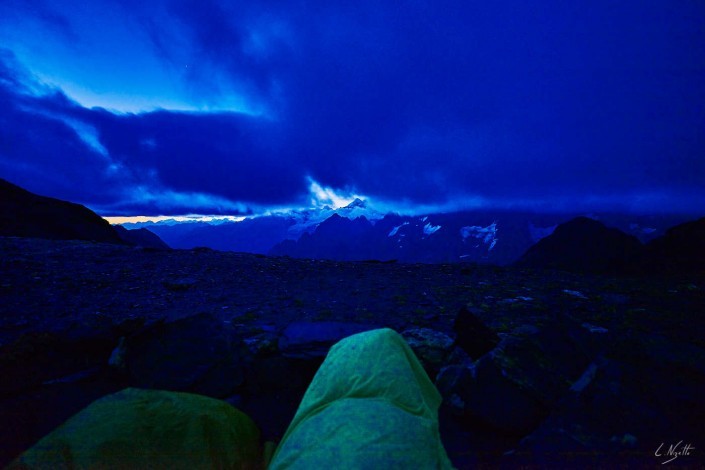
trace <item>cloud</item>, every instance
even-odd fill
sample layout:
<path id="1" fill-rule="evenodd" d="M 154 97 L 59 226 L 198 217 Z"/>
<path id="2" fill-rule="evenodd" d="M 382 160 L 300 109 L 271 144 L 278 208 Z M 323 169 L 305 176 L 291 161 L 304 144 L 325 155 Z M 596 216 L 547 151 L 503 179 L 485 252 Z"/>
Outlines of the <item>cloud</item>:
<path id="1" fill-rule="evenodd" d="M 274 171 L 271 178 L 254 171 L 263 167 L 253 162 L 263 160 L 245 133 L 259 134 L 246 123 L 247 117 L 236 115 L 210 115 L 202 119 L 193 114 L 160 112 L 137 115 L 112 113 L 104 110 L 83 108 L 58 91 L 35 86 L 12 58 L 6 51 L 0 67 L 0 99 L 6 104 L 0 112 L 0 170 L 4 177 L 33 191 L 82 203 L 118 214 L 137 210 L 165 214 L 199 211 L 206 213 L 249 213 L 247 203 L 237 201 L 264 202 L 283 198 L 281 191 L 286 191 L 287 172 Z"/>
<path id="2" fill-rule="evenodd" d="M 194 109 L 242 109 L 245 113 L 156 111 L 134 114 L 82 108 L 62 93 L 19 93 L 21 87 L 37 87 L 4 57 L 0 62 L 0 81 L 12 106 L 0 116 L 11 124 L 3 132 L 14 148 L 0 147 L 3 168 L 23 168 L 24 175 L 45 172 L 44 180 L 56 179 L 54 158 L 68 163 L 65 178 L 97 178 L 83 189 L 83 200 L 112 201 L 115 210 L 136 210 L 137 198 L 144 197 L 139 210 L 186 210 L 190 196 L 199 210 L 221 211 L 308 204 L 314 180 L 319 200 L 333 204 L 355 193 L 401 207 L 428 208 L 566 206 L 572 205 L 669 207 L 677 211 L 703 193 L 705 181 L 705 67 L 704 32 L 705 10 L 696 2 L 674 6 L 650 2 L 636 9 L 599 0 L 587 7 L 560 2 L 534 3 L 414 2 L 401 8 L 395 3 L 364 0 L 346 5 L 328 2 L 183 0 L 143 2 L 120 2 L 143 42 L 130 50 L 137 63 L 147 63 L 142 54 L 157 57 L 162 71 L 188 90 Z M 116 74 L 131 66 L 115 62 Z"/>
<path id="3" fill-rule="evenodd" d="M 98 205 L 94 208 L 102 213 L 108 214 L 153 213 L 154 209 L 159 208 L 161 214 L 182 214 L 188 210 L 198 214 L 250 214 L 252 210 L 242 203 L 234 202 L 224 198 L 204 193 L 189 193 L 160 189 L 156 189 L 144 186 L 127 187 L 124 196 L 117 204 L 106 204 Z"/>
<path id="4" fill-rule="evenodd" d="M 363 198 L 365 197 L 350 191 L 342 191 L 329 187 L 322 186 L 317 182 L 310 178 L 309 179 L 310 183 L 309 187 L 310 195 L 311 195 L 310 200 L 311 207 L 321 208 L 327 206 L 334 208 L 345 207 L 357 198 Z"/>
<path id="5" fill-rule="evenodd" d="M 705 57 L 689 45 L 698 36 L 697 21 L 677 20 L 679 13 L 653 4 L 637 12 L 622 6 L 611 12 L 603 1 L 589 10 L 557 4 L 544 8 L 516 3 L 510 8 L 453 2 L 446 9 L 417 3 L 400 8 L 387 2 L 359 3 L 349 7 L 315 2 L 307 9 L 295 2 L 267 2 L 232 13 L 224 2 L 209 1 L 196 15 L 190 2 L 178 2 L 173 12 L 187 28 L 194 46 L 212 67 L 231 77 L 235 84 L 249 83 L 248 93 L 271 110 L 281 126 L 276 137 L 287 145 L 283 158 L 298 161 L 312 178 L 332 187 L 355 187 L 363 194 L 437 204 L 465 197 L 545 199 L 563 198 L 570 194 L 638 192 L 645 187 L 701 186 L 705 174 L 702 108 L 693 105 L 705 96 Z M 261 56 L 247 51 L 248 23 L 260 17 L 263 24 L 283 25 L 287 39 Z M 669 17 L 687 34 L 679 36 L 667 27 Z M 187 77 L 200 84 L 203 77 Z M 693 7 L 696 19 L 704 16 Z"/>

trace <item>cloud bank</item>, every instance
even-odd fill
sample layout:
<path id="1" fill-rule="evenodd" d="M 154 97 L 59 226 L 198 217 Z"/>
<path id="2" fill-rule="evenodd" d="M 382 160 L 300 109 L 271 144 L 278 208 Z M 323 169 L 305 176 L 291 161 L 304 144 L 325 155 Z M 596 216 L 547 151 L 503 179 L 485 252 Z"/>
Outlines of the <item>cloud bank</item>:
<path id="1" fill-rule="evenodd" d="M 578 208 L 678 212 L 698 210 L 705 197 L 705 41 L 705 6 L 697 2 L 640 2 L 638 7 L 599 0 L 585 5 L 561 2 L 443 3 L 356 2 L 348 6 L 323 2 L 180 0 L 152 2 L 97 2 L 117 20 L 100 20 L 100 32 L 82 21 L 81 6 L 68 0 L 63 10 L 37 0 L 33 10 L 14 8 L 20 27 L 1 23 L 8 48 L 0 54 L 0 97 L 6 104 L 0 111 L 0 170 L 6 178 L 38 192 L 81 202 L 110 215 L 200 213 L 247 213 L 273 207 L 308 205 L 313 184 L 342 193 L 368 196 L 394 207 L 417 208 L 531 207 L 558 210 Z M 84 107 L 64 90 L 82 78 L 101 81 L 129 101 L 140 94 L 178 106 L 135 113 Z M 21 24 L 45 24 L 43 36 L 52 38 L 58 63 L 75 64 L 75 49 L 87 50 L 85 68 L 95 65 L 96 73 L 46 80 L 53 73 L 18 45 L 25 38 Z M 138 69 L 125 60 L 110 62 L 111 42 L 102 36 L 122 38 Z"/>

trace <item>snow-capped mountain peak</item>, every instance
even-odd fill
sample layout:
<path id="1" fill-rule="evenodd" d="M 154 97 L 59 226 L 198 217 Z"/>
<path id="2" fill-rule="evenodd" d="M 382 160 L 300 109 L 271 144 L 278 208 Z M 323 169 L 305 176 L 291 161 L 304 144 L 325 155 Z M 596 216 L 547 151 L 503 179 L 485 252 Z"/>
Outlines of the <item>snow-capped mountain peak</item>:
<path id="1" fill-rule="evenodd" d="M 366 209 L 367 207 L 367 203 L 359 198 L 355 198 L 352 202 L 343 208 L 344 209 L 350 209 L 350 210 L 358 208 L 362 209 Z"/>
<path id="2" fill-rule="evenodd" d="M 460 229 L 460 233 L 464 241 L 470 238 L 481 240 L 485 245 L 489 245 L 488 251 L 492 250 L 495 246 L 497 242 L 497 223 L 495 222 L 485 227 L 479 226 L 465 226 Z"/>
<path id="3" fill-rule="evenodd" d="M 346 206 L 334 209 L 328 206 L 318 209 L 311 209 L 300 211 L 290 211 L 286 215 L 295 220 L 289 229 L 289 233 L 291 237 L 296 239 L 305 232 L 311 233 L 318 225 L 335 214 L 348 219 L 353 220 L 363 216 L 373 224 L 377 221 L 383 218 L 385 214 L 375 209 L 366 201 L 358 198 L 357 198 Z"/>

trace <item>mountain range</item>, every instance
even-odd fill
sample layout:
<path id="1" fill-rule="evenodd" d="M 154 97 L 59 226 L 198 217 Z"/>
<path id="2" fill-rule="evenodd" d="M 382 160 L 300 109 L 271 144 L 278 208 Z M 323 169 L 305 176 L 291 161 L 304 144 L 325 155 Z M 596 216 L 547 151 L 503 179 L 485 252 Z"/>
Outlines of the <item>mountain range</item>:
<path id="1" fill-rule="evenodd" d="M 558 225 L 579 216 L 586 215 L 635 237 L 642 243 L 646 243 L 664 234 L 669 227 L 693 218 L 688 215 L 581 214 L 547 214 L 504 210 L 498 211 L 462 211 L 450 213 L 419 215 L 404 215 L 379 211 L 357 198 L 349 205 L 336 209 L 330 207 L 277 213 L 248 218 L 238 222 L 228 221 L 215 224 L 203 222 L 179 223 L 168 221 L 157 223 L 125 224 L 130 228 L 147 227 L 174 248 L 190 248 L 205 246 L 218 250 L 246 252 L 302 258 L 345 260 L 368 260 L 433 263 L 450 262 L 469 262 L 485 264 L 507 265 L 516 261 L 534 244 L 554 231 Z"/>
<path id="2" fill-rule="evenodd" d="M 160 249 L 206 247 L 218 250 L 256 253 L 277 256 L 348 261 L 373 260 L 412 263 L 471 263 L 554 269 L 594 273 L 622 273 L 699 271 L 705 264 L 705 219 L 681 223 L 689 217 L 673 215 L 650 216 L 622 214 L 592 214 L 588 217 L 574 214 L 546 214 L 505 211 L 471 211 L 417 216 L 380 212 L 358 198 L 345 207 L 291 211 L 217 223 L 178 223 L 172 222 L 112 226 L 98 215 L 81 205 L 33 194 L 6 181 L 0 179 L 0 236 L 13 236 L 58 239 L 77 239 L 142 246 Z"/>

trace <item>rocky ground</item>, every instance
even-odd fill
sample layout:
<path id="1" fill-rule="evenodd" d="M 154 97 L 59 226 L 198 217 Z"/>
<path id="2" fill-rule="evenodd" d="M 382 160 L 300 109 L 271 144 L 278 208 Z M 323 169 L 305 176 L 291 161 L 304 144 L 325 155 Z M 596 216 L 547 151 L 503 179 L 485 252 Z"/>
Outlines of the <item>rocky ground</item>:
<path id="1" fill-rule="evenodd" d="M 184 390 L 225 399 L 248 413 L 262 429 L 263 438 L 275 441 L 282 435 L 304 391 L 332 342 L 355 332 L 386 325 L 404 334 L 445 397 L 440 419 L 443 438 L 450 457 L 459 468 L 501 464 L 576 465 L 658 464 L 670 459 L 669 445 L 677 456 L 671 463 L 695 467 L 705 460 L 705 405 L 701 397 L 705 387 L 705 279 L 696 276 L 639 279 L 584 276 L 566 273 L 477 266 L 315 261 L 220 252 L 204 249 L 166 251 L 87 242 L 0 238 L 0 420 L 0 465 L 6 463 L 68 417 L 98 397 L 129 386 Z"/>

